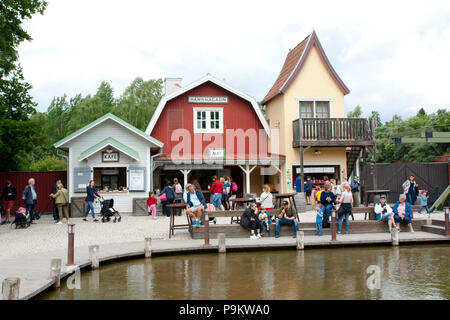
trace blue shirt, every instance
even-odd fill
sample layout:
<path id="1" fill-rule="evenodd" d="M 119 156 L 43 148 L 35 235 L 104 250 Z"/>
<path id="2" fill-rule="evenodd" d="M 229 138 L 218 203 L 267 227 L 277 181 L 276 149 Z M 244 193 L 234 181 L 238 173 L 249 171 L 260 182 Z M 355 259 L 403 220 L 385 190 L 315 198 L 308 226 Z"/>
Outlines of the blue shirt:
<path id="1" fill-rule="evenodd" d="M 317 210 L 316 217 L 316 223 L 322 223 L 323 217 L 323 209 L 319 209 L 321 210 Z"/>
<path id="2" fill-rule="evenodd" d="M 37 200 L 37 194 L 34 188 L 35 187 L 30 185 L 32 194 L 32 198 L 33 200 Z"/>
<path id="3" fill-rule="evenodd" d="M 195 192 L 190 194 L 190 200 L 193 205 L 194 206 L 196 207 L 201 205 L 201 203 L 197 196 Z M 185 192 L 183 196 L 185 203 L 187 203 L 187 192 Z"/>
<path id="4" fill-rule="evenodd" d="M 301 192 L 301 180 L 300 176 L 298 176 L 295 181 L 296 192 Z"/>

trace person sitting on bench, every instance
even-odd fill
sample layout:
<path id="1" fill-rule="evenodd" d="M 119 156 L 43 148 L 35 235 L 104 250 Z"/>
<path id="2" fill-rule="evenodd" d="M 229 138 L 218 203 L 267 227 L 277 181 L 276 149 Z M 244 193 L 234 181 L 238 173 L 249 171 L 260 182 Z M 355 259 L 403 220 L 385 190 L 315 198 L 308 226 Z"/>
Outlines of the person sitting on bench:
<path id="1" fill-rule="evenodd" d="M 376 220 L 379 221 L 383 221 L 388 222 L 389 230 L 390 233 L 392 229 L 392 227 L 396 225 L 395 224 L 394 215 L 392 209 L 389 204 L 389 203 L 386 202 L 386 196 L 381 194 L 379 202 L 375 205 L 374 210 L 374 211 L 376 215 Z"/>
<path id="2" fill-rule="evenodd" d="M 207 207 L 205 199 L 201 191 L 196 189 L 193 184 L 188 184 L 186 187 L 186 191 L 183 196 L 183 198 L 186 204 L 186 213 L 194 219 L 193 226 L 200 226 L 200 222 L 202 214 L 202 210 L 203 210 Z M 193 213 L 196 212 L 197 216 Z"/>
<path id="3" fill-rule="evenodd" d="M 256 203 L 251 203 L 245 210 L 241 217 L 240 224 L 243 228 L 248 229 L 250 229 L 251 232 L 250 239 L 257 239 L 261 238 L 260 232 L 260 228 L 257 215 L 258 211 Z M 256 231 L 256 236 L 255 233 L 255 229 Z"/>
<path id="4" fill-rule="evenodd" d="M 283 224 L 293 225 L 294 229 L 293 236 L 293 238 L 296 238 L 296 234 L 298 229 L 298 223 L 295 216 L 292 211 L 293 210 L 289 210 L 289 202 L 287 201 L 283 201 L 282 206 L 282 207 L 279 214 L 277 215 L 275 231 L 275 238 L 279 238 L 279 235 L 280 225 Z"/>
<path id="5" fill-rule="evenodd" d="M 394 205 L 393 209 L 394 215 L 394 219 L 397 224 L 397 228 L 399 232 L 400 230 L 400 221 L 401 221 L 405 222 L 408 226 L 411 232 L 414 232 L 412 224 L 412 208 L 410 203 L 406 201 L 407 196 L 404 194 L 400 194 L 399 201 Z"/>

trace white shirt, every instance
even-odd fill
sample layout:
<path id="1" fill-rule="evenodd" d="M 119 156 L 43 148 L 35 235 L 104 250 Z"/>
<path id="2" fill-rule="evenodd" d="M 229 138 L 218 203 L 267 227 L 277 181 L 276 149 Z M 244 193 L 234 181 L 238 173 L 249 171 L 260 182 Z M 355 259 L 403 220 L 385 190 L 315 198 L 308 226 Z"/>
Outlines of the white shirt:
<path id="1" fill-rule="evenodd" d="M 265 208 L 273 208 L 274 204 L 273 206 L 272 194 L 270 192 L 268 193 L 262 192 L 260 196 L 261 206 Z"/>

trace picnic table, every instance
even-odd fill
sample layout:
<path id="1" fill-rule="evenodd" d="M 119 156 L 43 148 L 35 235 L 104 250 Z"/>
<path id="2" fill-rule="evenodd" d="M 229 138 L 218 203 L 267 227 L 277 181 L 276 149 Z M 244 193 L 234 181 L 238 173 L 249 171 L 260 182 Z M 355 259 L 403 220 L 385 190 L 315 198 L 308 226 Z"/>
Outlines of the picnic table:
<path id="1" fill-rule="evenodd" d="M 290 207 L 293 212 L 297 218 L 298 222 L 299 220 L 298 213 L 294 198 L 297 193 L 293 192 L 295 193 L 279 193 L 274 195 L 275 197 L 275 208 L 281 208 L 282 206 L 282 199 L 283 199 L 287 198 L 289 201 L 291 205 Z M 295 211 L 294 209 L 295 207 Z"/>
<path id="2" fill-rule="evenodd" d="M 376 195 L 380 195 L 385 194 L 387 197 L 387 194 L 391 191 L 389 190 L 366 190 L 365 193 L 365 197 L 364 206 L 367 207 L 368 207 L 369 201 L 369 197 L 372 196 L 373 196 L 373 200 L 374 199 Z"/>
<path id="3" fill-rule="evenodd" d="M 186 214 L 187 220 L 187 224 L 181 224 L 175 225 L 175 214 L 177 210 L 182 210 L 186 208 L 186 204 L 182 203 L 175 203 L 171 204 L 166 205 L 168 206 L 166 207 L 170 209 L 170 215 L 169 236 L 169 240 L 173 234 L 174 236 L 174 230 L 177 229 L 190 229 L 191 227 L 190 217 Z"/>
<path id="4" fill-rule="evenodd" d="M 243 198 L 236 198 L 231 200 L 232 202 L 232 210 L 236 210 L 236 207 L 244 207 L 250 203 L 255 202 L 255 198 L 245 197 Z M 231 217 L 231 224 L 234 222 L 239 223 L 240 221 L 240 217 L 238 216 L 236 217 Z"/>

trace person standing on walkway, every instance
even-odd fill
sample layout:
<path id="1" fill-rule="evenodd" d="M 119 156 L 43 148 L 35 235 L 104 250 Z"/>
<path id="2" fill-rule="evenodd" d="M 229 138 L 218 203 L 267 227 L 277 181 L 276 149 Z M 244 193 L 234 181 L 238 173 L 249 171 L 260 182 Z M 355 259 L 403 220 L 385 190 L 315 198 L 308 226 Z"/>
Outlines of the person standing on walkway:
<path id="1" fill-rule="evenodd" d="M 314 203 L 312 199 L 312 192 L 314 188 L 314 185 L 312 181 L 310 176 L 308 176 L 307 179 L 305 188 L 306 198 L 306 203 L 309 204 L 313 205 Z"/>
<path id="2" fill-rule="evenodd" d="M 420 208 L 418 212 L 420 215 L 422 212 L 422 210 L 425 210 L 429 215 L 428 203 L 427 205 L 428 198 L 426 190 L 422 190 L 421 192 L 420 199 Z"/>
<path id="3" fill-rule="evenodd" d="M 16 188 L 13 186 L 10 180 L 6 180 L 6 186 L 3 190 L 0 198 L 4 201 L 5 215 L 5 220 L 1 222 L 2 225 L 6 223 L 6 224 L 10 224 L 10 212 L 13 207 L 17 194 Z"/>
<path id="4" fill-rule="evenodd" d="M 31 177 L 28 181 L 28 185 L 25 188 L 22 194 L 22 199 L 25 201 L 26 209 L 30 217 L 30 223 L 32 224 L 36 224 L 35 219 L 35 214 L 34 214 L 36 203 L 37 205 L 37 194 L 35 188 L 35 179 Z"/>
<path id="5" fill-rule="evenodd" d="M 223 186 L 222 195 L 222 204 L 224 205 L 225 209 L 226 210 L 230 210 L 230 206 L 229 199 L 231 191 L 231 184 L 228 177 L 223 177 L 225 178 L 221 178 L 221 182 Z"/>
<path id="6" fill-rule="evenodd" d="M 299 174 L 295 180 L 295 188 L 297 193 L 302 192 L 302 184 L 301 177 Z"/>
<path id="7" fill-rule="evenodd" d="M 59 222 L 61 220 L 59 219 L 58 218 L 58 209 L 56 203 L 56 199 L 54 198 L 52 198 L 53 206 L 53 218 L 55 223 Z M 57 178 L 54 185 L 53 185 L 51 193 L 54 194 L 58 193 L 57 192 L 57 187 L 61 182 L 62 181 L 58 178 Z"/>
<path id="8" fill-rule="evenodd" d="M 49 196 L 56 200 L 55 201 L 58 210 L 58 214 L 59 220 L 55 223 L 58 224 L 62 224 L 63 216 L 63 211 L 67 223 L 69 222 L 68 203 L 68 193 L 67 189 L 64 188 L 62 183 L 60 181 L 57 185 L 57 189 L 56 193 L 51 193 Z"/>
<path id="9" fill-rule="evenodd" d="M 213 176 L 212 180 L 213 182 L 211 186 L 208 186 L 208 188 L 211 193 L 211 203 L 215 206 L 216 210 L 224 210 L 224 208 L 221 201 L 222 195 L 223 186 L 221 182 L 218 180 L 216 176 Z"/>
<path id="10" fill-rule="evenodd" d="M 351 184 L 351 191 L 353 194 L 353 206 L 355 207 L 359 207 L 360 205 L 360 184 L 359 180 L 357 176 L 354 176 L 354 179 Z"/>
<path id="11" fill-rule="evenodd" d="M 316 211 L 316 231 L 315 235 L 322 236 L 323 234 L 323 225 L 322 227 L 323 219 L 323 210 L 322 205 L 319 201 L 317 204 Z"/>
<path id="12" fill-rule="evenodd" d="M 175 197 L 174 202 L 180 202 L 181 204 L 183 197 L 183 189 L 177 178 L 174 178 L 173 181 L 173 188 L 175 193 Z M 180 214 L 178 215 L 181 215 L 181 211 Z"/>
<path id="13" fill-rule="evenodd" d="M 415 181 L 415 176 L 411 174 L 408 180 L 405 181 L 402 185 L 404 192 L 406 196 L 406 201 L 413 205 L 415 204 L 418 196 L 418 186 L 416 182 Z"/>
<path id="14" fill-rule="evenodd" d="M 261 207 L 265 209 L 265 210 L 269 210 L 273 209 L 274 205 L 273 204 L 273 200 L 271 190 L 269 185 L 267 184 L 266 183 L 263 187 L 263 191 L 260 195 L 260 199 Z"/>
<path id="15" fill-rule="evenodd" d="M 153 219 L 156 219 L 156 210 L 157 200 L 154 196 L 154 192 L 150 191 L 149 194 L 149 196 L 147 200 L 148 213 L 149 215 L 151 214 Z"/>
<path id="16" fill-rule="evenodd" d="M 94 187 L 94 181 L 90 180 L 89 184 L 86 188 L 87 196 L 86 196 L 87 208 L 84 214 L 83 222 L 84 221 L 88 221 L 87 216 L 90 210 L 94 222 L 98 222 L 98 219 L 95 218 L 94 208 L 93 204 L 96 198 L 100 198 L 100 196 L 96 191 Z"/>
<path id="17" fill-rule="evenodd" d="M 160 195 L 160 198 L 164 193 L 165 197 L 165 201 L 161 201 L 163 214 L 167 216 L 168 217 L 170 217 L 170 211 L 167 207 L 168 204 L 172 204 L 174 202 L 175 196 L 175 192 L 171 184 L 171 181 L 167 179 L 166 184 Z"/>
<path id="18" fill-rule="evenodd" d="M 346 226 L 345 234 L 349 234 L 349 216 L 352 212 L 353 194 L 351 191 L 351 186 L 347 183 L 346 182 L 343 186 L 344 190 L 341 195 L 340 199 L 338 200 L 341 205 L 338 211 L 338 230 L 337 234 L 341 234 L 342 220 L 345 219 L 345 228 Z"/>

